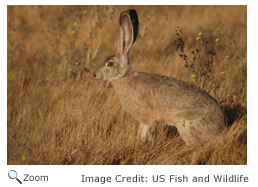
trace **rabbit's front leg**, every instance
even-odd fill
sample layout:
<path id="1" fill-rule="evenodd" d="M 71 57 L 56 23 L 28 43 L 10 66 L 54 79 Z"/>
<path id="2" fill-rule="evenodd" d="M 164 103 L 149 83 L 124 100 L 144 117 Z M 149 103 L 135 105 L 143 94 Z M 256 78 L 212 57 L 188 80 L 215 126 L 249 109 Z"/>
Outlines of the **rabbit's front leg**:
<path id="1" fill-rule="evenodd" d="M 141 137 L 141 143 L 145 143 L 147 139 L 148 131 L 149 128 L 148 125 L 142 122 L 140 122 Z"/>

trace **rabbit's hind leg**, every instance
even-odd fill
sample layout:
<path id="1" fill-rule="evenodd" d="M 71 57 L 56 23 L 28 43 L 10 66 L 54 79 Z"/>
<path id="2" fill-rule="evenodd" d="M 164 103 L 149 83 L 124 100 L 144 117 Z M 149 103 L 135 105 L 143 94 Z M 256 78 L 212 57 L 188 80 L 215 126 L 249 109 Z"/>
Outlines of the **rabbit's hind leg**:
<path id="1" fill-rule="evenodd" d="M 187 120 L 183 121 L 180 125 L 178 122 L 177 127 L 177 129 L 179 133 L 182 138 L 186 143 L 187 144 L 189 144 L 195 141 L 200 141 L 204 140 L 207 135 L 208 137 L 206 125 L 203 122 L 202 124 L 201 117 L 199 120 L 199 118 L 197 119 L 191 120 Z"/>

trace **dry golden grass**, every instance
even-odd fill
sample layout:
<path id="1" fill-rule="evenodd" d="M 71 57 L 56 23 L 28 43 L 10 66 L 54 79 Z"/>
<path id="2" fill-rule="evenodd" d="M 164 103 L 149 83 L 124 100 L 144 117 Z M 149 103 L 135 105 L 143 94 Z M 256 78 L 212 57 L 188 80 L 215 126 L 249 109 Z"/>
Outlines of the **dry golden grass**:
<path id="1" fill-rule="evenodd" d="M 8 41 L 7 46 L 7 105 L 7 140 L 8 144 L 7 157 L 8 164 L 247 164 L 247 91 L 246 82 L 247 62 L 246 58 L 247 50 L 247 6 L 242 6 L 7 6 L 7 17 Z M 196 75 L 196 84 L 223 103 L 229 119 L 229 127 L 211 143 L 186 145 L 175 130 L 163 124 L 158 124 L 152 131 L 152 138 L 146 145 L 140 145 L 138 137 L 138 122 L 123 110 L 111 84 L 98 82 L 92 77 L 92 73 L 105 58 L 115 53 L 117 49 L 118 26 L 118 19 L 120 12 L 134 7 L 138 13 L 140 25 L 139 37 L 130 52 L 131 64 L 135 70 L 172 76 L 193 83 L 192 72 L 185 67 L 185 62 L 178 54 L 172 45 L 176 35 L 176 25 L 183 29 L 183 39 L 185 43 L 184 53 L 191 59 L 191 51 L 198 48 L 197 36 L 200 31 L 209 36 L 210 45 L 214 47 L 215 60 L 212 67 L 213 81 Z M 235 42 L 229 45 L 228 37 L 232 31 Z M 216 44 L 215 39 L 219 37 L 216 28 L 220 28 L 221 41 Z M 230 21 L 232 26 L 224 30 L 220 23 L 227 25 Z M 210 54 L 202 54 L 203 59 L 208 58 Z M 228 46 L 227 51 L 222 47 L 226 42 Z M 229 59 L 224 58 L 229 55 Z"/>

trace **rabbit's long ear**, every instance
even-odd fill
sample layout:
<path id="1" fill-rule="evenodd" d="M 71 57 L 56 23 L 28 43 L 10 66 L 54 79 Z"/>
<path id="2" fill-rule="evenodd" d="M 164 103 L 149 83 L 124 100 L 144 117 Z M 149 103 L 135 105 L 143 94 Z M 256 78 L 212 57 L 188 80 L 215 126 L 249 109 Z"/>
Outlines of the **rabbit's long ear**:
<path id="1" fill-rule="evenodd" d="M 125 55 L 127 54 L 132 44 L 135 42 L 136 38 L 137 38 L 139 25 L 138 18 L 137 14 L 135 10 L 128 10 L 128 11 L 121 12 L 119 21 L 120 23 L 120 33 L 118 47 L 118 53 Z"/>

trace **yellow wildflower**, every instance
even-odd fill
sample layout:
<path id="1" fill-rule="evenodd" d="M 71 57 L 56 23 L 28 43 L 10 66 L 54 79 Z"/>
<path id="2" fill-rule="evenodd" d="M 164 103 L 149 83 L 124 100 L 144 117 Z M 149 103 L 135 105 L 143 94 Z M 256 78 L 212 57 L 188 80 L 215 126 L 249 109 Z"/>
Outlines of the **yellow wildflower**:
<path id="1" fill-rule="evenodd" d="M 77 22 L 75 22 L 74 21 L 73 26 L 77 26 Z"/>
<path id="2" fill-rule="evenodd" d="M 230 96 L 228 93 L 227 97 L 229 98 Z"/>
<path id="3" fill-rule="evenodd" d="M 183 126 L 186 124 L 183 122 L 180 124 Z"/>
<path id="4" fill-rule="evenodd" d="M 216 31 L 219 31 L 221 29 L 217 28 Z"/>
<path id="5" fill-rule="evenodd" d="M 71 72 L 73 70 L 71 68 L 67 71 Z"/>
<path id="6" fill-rule="evenodd" d="M 79 63 L 77 62 L 75 64 L 77 67 Z"/>
<path id="7" fill-rule="evenodd" d="M 176 24 L 176 28 L 179 28 L 178 24 L 177 26 Z"/>
<path id="8" fill-rule="evenodd" d="M 225 72 L 221 72 L 221 75 L 225 75 Z"/>
<path id="9" fill-rule="evenodd" d="M 74 35 L 75 33 L 75 31 L 72 31 L 71 34 Z"/>
<path id="10" fill-rule="evenodd" d="M 111 7 L 109 10 L 110 13 L 113 13 L 114 11 Z"/>
<path id="11" fill-rule="evenodd" d="M 83 14 L 86 14 L 87 13 L 86 9 L 84 12 L 83 10 Z"/>
<path id="12" fill-rule="evenodd" d="M 50 79 L 47 77 L 44 79 L 47 81 Z"/>
<path id="13" fill-rule="evenodd" d="M 201 32 L 197 34 L 199 35 L 197 36 L 202 36 L 202 32 Z"/>
<path id="14" fill-rule="evenodd" d="M 217 42 L 218 42 L 221 40 L 219 39 L 214 40 Z"/>
<path id="15" fill-rule="evenodd" d="M 193 79 L 193 83 L 194 82 L 197 80 Z"/>
<path id="16" fill-rule="evenodd" d="M 24 157 L 23 155 L 21 158 L 22 161 L 25 161 L 26 159 L 25 155 Z"/>
<path id="17" fill-rule="evenodd" d="M 226 59 L 229 59 L 229 56 L 226 56 Z"/>
<path id="18" fill-rule="evenodd" d="M 195 77 L 195 75 L 192 75 L 193 80 Z"/>
<path id="19" fill-rule="evenodd" d="M 200 37 L 197 37 L 196 40 L 200 40 Z"/>
<path id="20" fill-rule="evenodd" d="M 170 39 L 172 38 L 168 35 L 167 34 L 166 39 Z"/>

